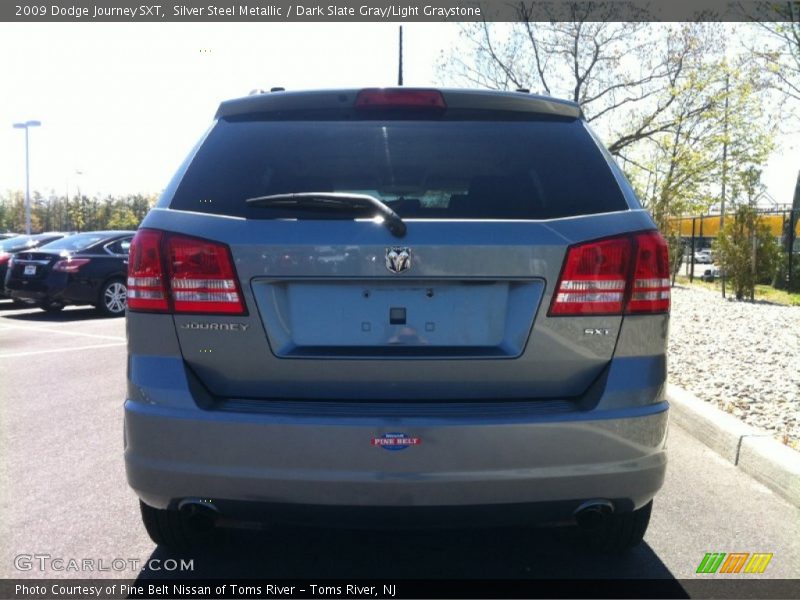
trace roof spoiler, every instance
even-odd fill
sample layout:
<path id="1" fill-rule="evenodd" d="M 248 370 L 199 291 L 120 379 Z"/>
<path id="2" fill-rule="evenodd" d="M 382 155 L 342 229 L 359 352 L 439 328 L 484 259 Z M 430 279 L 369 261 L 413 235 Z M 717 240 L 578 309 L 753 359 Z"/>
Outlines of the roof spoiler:
<path id="1" fill-rule="evenodd" d="M 354 108 L 357 96 L 362 89 L 347 89 L 272 93 L 261 93 L 222 102 L 215 115 L 216 119 L 254 114 L 295 110 L 314 110 Z M 579 119 L 584 118 L 581 108 L 576 103 L 549 97 L 517 92 L 504 92 L 485 90 L 441 89 L 447 108 L 454 109 L 493 110 L 520 113 L 531 113 Z"/>

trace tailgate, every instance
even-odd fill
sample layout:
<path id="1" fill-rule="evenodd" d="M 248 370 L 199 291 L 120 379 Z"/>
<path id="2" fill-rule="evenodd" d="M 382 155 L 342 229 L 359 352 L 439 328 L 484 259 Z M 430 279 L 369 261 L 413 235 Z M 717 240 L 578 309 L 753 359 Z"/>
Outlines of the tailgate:
<path id="1" fill-rule="evenodd" d="M 547 317 L 547 309 L 569 244 L 648 226 L 647 215 L 637 211 L 548 222 L 409 222 L 409 231 L 401 246 L 410 252 L 411 267 L 395 274 L 386 267 L 387 253 L 399 247 L 384 228 L 368 221 L 291 221 L 226 219 L 216 216 L 155 210 L 148 220 L 167 230 L 185 229 L 201 237 L 236 240 L 230 247 L 249 314 L 245 316 L 178 315 L 173 316 L 185 362 L 213 394 L 226 398 L 414 400 L 546 398 L 579 396 L 612 358 L 622 316 Z M 319 239 L 325 231 L 326 245 L 301 241 Z M 585 331 L 603 331 L 603 335 L 587 335 Z"/>

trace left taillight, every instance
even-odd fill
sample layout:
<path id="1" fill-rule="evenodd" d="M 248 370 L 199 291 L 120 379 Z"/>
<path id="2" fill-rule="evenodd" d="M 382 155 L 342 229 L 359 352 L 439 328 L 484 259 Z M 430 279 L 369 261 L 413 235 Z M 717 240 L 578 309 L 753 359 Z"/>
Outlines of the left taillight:
<path id="1" fill-rule="evenodd" d="M 131 245 L 128 275 L 128 309 L 135 310 L 178 313 L 227 314 L 246 314 L 245 308 L 229 248 L 225 244 L 193 237 L 143 228 L 136 234 Z"/>
<path id="2" fill-rule="evenodd" d="M 167 312 L 169 307 L 162 263 L 161 252 L 163 232 L 154 230 L 142 229 L 137 232 L 132 241 L 129 252 L 129 263 L 127 283 L 127 306 L 129 310 L 139 310 Z"/>
<path id="3" fill-rule="evenodd" d="M 0 252 L 0 264 L 3 264 L 10 261 L 12 255 L 10 253 L 4 252 Z"/>
<path id="4" fill-rule="evenodd" d="M 168 235 L 166 242 L 169 274 L 169 285 L 175 312 L 243 314 L 244 308 L 229 248 L 223 244 L 186 236 Z"/>

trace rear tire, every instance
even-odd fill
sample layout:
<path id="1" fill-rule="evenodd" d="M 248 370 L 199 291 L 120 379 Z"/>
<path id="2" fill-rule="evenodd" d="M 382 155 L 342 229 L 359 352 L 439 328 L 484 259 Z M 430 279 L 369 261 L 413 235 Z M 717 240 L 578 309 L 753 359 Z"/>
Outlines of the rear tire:
<path id="1" fill-rule="evenodd" d="M 124 316 L 127 305 L 127 286 L 123 279 L 117 278 L 112 279 L 105 283 L 101 289 L 96 307 L 100 314 L 107 317 L 115 317 Z"/>
<path id="2" fill-rule="evenodd" d="M 652 500 L 641 508 L 632 512 L 624 513 L 611 513 L 597 529 L 582 532 L 586 539 L 597 550 L 610 553 L 619 553 L 631 549 L 642 542 L 649 523 L 653 504 Z"/>
<path id="3" fill-rule="evenodd" d="M 214 527 L 212 521 L 173 510 L 156 509 L 140 501 L 140 508 L 143 524 L 151 540 L 158 545 L 177 550 L 186 550 L 210 538 Z"/>

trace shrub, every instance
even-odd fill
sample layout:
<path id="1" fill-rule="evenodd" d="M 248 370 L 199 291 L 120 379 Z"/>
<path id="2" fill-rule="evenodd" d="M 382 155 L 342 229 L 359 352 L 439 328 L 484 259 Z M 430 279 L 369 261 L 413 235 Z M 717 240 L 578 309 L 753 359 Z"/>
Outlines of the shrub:
<path id="1" fill-rule="evenodd" d="M 759 222 L 754 208 L 748 205 L 741 205 L 726 223 L 715 244 L 714 248 L 719 262 L 731 282 L 737 299 L 753 298 L 756 283 L 771 283 L 781 263 L 781 247 L 766 224 Z"/>

